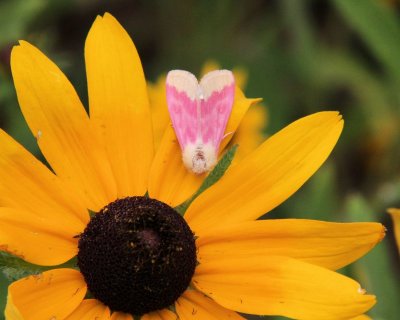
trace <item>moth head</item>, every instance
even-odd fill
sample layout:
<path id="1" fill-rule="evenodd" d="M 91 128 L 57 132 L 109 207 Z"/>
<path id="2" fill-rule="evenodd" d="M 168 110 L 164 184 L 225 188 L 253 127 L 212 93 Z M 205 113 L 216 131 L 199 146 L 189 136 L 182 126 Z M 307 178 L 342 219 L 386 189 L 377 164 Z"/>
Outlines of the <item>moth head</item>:
<path id="1" fill-rule="evenodd" d="M 188 144 L 183 151 L 183 160 L 185 167 L 196 174 L 202 174 L 209 171 L 214 167 L 217 162 L 217 154 L 214 147 L 210 144 Z"/>

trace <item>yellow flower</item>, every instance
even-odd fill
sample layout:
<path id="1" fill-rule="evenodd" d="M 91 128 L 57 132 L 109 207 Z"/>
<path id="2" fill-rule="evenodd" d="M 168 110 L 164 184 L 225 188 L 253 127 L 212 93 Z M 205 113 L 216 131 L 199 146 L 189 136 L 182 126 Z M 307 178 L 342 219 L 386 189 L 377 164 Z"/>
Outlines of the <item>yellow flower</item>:
<path id="1" fill-rule="evenodd" d="M 388 213 L 391 215 L 393 223 L 394 229 L 394 233 L 397 244 L 397 247 L 400 255 L 400 209 L 396 208 L 390 208 L 389 210 L 388 208 Z"/>
<path id="2" fill-rule="evenodd" d="M 375 297 L 364 293 L 357 282 L 333 271 L 358 259 L 382 239 L 385 230 L 379 223 L 333 223 L 299 219 L 257 220 L 260 216 L 276 207 L 297 191 L 323 163 L 335 145 L 342 130 L 343 122 L 338 112 L 321 112 L 298 120 L 271 137 L 243 160 L 231 166 L 222 178 L 194 200 L 183 217 L 173 209 L 197 190 L 204 177 L 191 174 L 183 166 L 178 144 L 171 126 L 167 127 L 156 154 L 153 154 L 153 133 L 145 80 L 140 61 L 133 43 L 125 31 L 110 14 L 97 18 L 87 37 L 85 51 L 90 117 L 86 112 L 74 89 L 61 70 L 34 46 L 22 41 L 13 49 L 11 65 L 18 98 L 24 116 L 52 170 L 44 165 L 4 132 L 0 130 L 0 248 L 34 264 L 54 267 L 48 271 L 16 281 L 9 286 L 5 315 L 8 320 L 42 319 L 133 319 L 132 314 L 141 314 L 144 320 L 171 319 L 244 319 L 237 312 L 262 315 L 281 315 L 298 319 L 346 319 L 360 315 L 374 306 Z M 234 132 L 253 100 L 246 99 L 238 88 L 227 132 Z M 77 255 L 78 267 L 59 266 Z M 88 210 L 99 213 L 90 218 Z"/>

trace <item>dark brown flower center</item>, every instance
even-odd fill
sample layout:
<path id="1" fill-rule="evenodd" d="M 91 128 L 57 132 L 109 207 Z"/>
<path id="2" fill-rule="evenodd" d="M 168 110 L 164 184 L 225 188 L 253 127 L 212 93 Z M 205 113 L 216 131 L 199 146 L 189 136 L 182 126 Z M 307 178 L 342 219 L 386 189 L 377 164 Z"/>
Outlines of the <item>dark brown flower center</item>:
<path id="1" fill-rule="evenodd" d="M 194 273 L 196 262 L 196 251 L 194 235 L 185 221 L 176 211 L 164 203 L 145 197 L 129 197 L 110 203 L 91 219 L 85 230 L 80 236 L 79 242 L 78 265 L 93 296 L 115 311 L 122 311 L 135 315 L 139 315 L 164 308 L 174 303 L 179 296 L 186 290 Z"/>

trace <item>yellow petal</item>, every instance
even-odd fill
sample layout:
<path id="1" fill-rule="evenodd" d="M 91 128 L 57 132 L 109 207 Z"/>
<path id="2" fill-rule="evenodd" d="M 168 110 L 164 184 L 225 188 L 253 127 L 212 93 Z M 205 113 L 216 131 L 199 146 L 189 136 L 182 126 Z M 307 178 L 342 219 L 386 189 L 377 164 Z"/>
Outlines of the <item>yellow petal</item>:
<path id="1" fill-rule="evenodd" d="M 343 128 L 343 122 L 340 115 L 336 112 L 320 112 L 296 121 L 271 137 L 252 153 L 237 164 L 232 166 L 218 182 L 204 192 L 194 201 L 185 214 L 185 218 L 189 223 L 193 231 L 200 235 L 202 231 L 216 225 L 221 225 L 255 219 L 279 205 L 301 187 L 324 162 L 334 147 Z"/>
<path id="2" fill-rule="evenodd" d="M 25 320 L 22 316 L 21 314 L 15 306 L 13 302 L 12 297 L 9 295 L 8 294 L 7 302 L 4 314 L 6 320 Z"/>
<path id="3" fill-rule="evenodd" d="M 235 258 L 227 258 L 222 256 L 212 261 L 202 263 L 197 267 L 193 280 L 195 287 L 226 308 L 240 312 L 262 315 L 279 315 L 297 319 L 347 319 L 361 314 L 370 309 L 375 303 L 375 296 L 366 295 L 358 283 L 351 279 L 327 269 L 291 258 L 275 256 L 252 257 L 248 256 L 243 256 Z"/>
<path id="4" fill-rule="evenodd" d="M 212 320 L 246 320 L 235 312 L 227 309 L 219 305 L 211 299 L 207 297 L 203 294 L 197 291 L 193 290 L 187 290 L 177 301 L 175 304 L 176 310 L 179 316 L 180 320 L 187 320 L 192 319 L 205 320 L 203 319 Z"/>
<path id="5" fill-rule="evenodd" d="M 373 319 L 366 315 L 361 315 L 350 319 L 348 320 L 371 320 Z"/>
<path id="6" fill-rule="evenodd" d="M 167 104 L 166 97 L 166 86 L 165 84 L 166 80 L 166 76 L 162 75 L 157 79 L 156 83 L 148 83 L 148 89 L 150 104 L 152 121 L 154 144 L 155 150 L 158 150 L 158 148 L 161 143 L 162 138 L 168 125 L 170 121 Z"/>
<path id="7" fill-rule="evenodd" d="M 57 219 L 59 223 L 59 227 L 74 234 L 81 232 L 89 220 L 88 212 L 82 201 L 78 198 L 74 192 L 44 165 L 8 135 L 0 129 L 0 206 L 11 207 L 28 211 L 46 219 Z"/>
<path id="8" fill-rule="evenodd" d="M 173 207 L 177 206 L 186 200 L 198 189 L 205 177 L 205 175 L 196 175 L 189 172 L 183 164 L 182 159 L 181 150 L 173 129 L 171 125 L 169 125 L 166 130 L 160 145 L 155 156 L 150 173 L 148 191 L 151 198 L 157 199 Z"/>
<path id="9" fill-rule="evenodd" d="M 388 211 L 392 218 L 394 230 L 394 233 L 397 244 L 397 247 L 400 255 L 400 209 L 392 208 L 388 210 Z"/>
<path id="10" fill-rule="evenodd" d="M 35 215 L 29 212 L 19 209 L 0 207 L 0 250 L 8 252 L 20 257 L 25 260 L 32 263 L 42 265 L 58 265 L 65 262 L 74 257 L 77 253 L 77 239 L 74 238 L 75 234 L 65 231 L 67 227 L 59 225 L 59 221 L 55 219 L 46 219 Z"/>
<path id="11" fill-rule="evenodd" d="M 120 312 L 114 312 L 111 316 L 111 320 L 134 320 L 132 315 L 126 313 Z"/>
<path id="12" fill-rule="evenodd" d="M 197 175 L 187 170 L 182 161 L 181 150 L 176 138 L 175 133 L 171 125 L 168 125 L 159 148 L 158 149 L 151 168 L 148 189 L 150 197 L 155 198 L 172 206 L 177 206 L 186 200 L 198 189 L 206 175 Z M 252 103 L 259 100 L 255 99 L 247 99 L 237 87 L 233 110 L 225 131 L 226 137 L 221 144 L 221 150 L 228 144 L 244 115 Z"/>
<path id="13" fill-rule="evenodd" d="M 11 66 L 19 103 L 25 118 L 32 132 L 36 136 L 40 149 L 58 176 L 70 184 L 72 188 L 81 194 L 90 209 L 97 211 L 105 205 L 116 198 L 116 190 L 113 176 L 107 158 L 106 154 L 72 85 L 58 67 L 36 48 L 28 43 L 21 41 L 19 46 L 13 48 L 11 56 Z"/>
<path id="14" fill-rule="evenodd" d="M 122 197 L 145 194 L 147 186 L 148 174 L 153 156 L 153 144 L 151 118 L 145 80 L 139 56 L 132 41 L 127 33 L 114 17 L 107 13 L 102 17 L 98 16 L 93 25 L 87 37 L 85 48 L 85 57 L 87 73 L 90 111 L 91 121 L 95 123 L 102 134 L 118 187 L 118 197 Z"/>
<path id="15" fill-rule="evenodd" d="M 361 257 L 374 247 L 384 236 L 386 230 L 380 223 L 335 223 L 296 219 L 281 219 L 279 220 L 267 220 L 251 221 L 219 228 L 214 228 L 203 232 L 197 240 L 198 253 L 197 257 L 200 263 L 211 261 L 219 256 L 225 257 L 279 255 L 295 258 L 331 269 L 338 269 L 347 265 Z"/>
<path id="16" fill-rule="evenodd" d="M 17 311 L 24 320 L 62 319 L 63 319 L 73 312 L 81 303 L 87 291 L 86 285 L 82 276 L 78 271 L 70 269 L 55 269 L 34 276 L 30 276 L 17 281 L 11 284 L 8 289 L 8 295 L 7 306 L 8 312 Z M 10 317 L 9 320 L 15 320 Z"/>
<path id="17" fill-rule="evenodd" d="M 141 320 L 178 320 L 178 319 L 177 315 L 173 312 L 167 309 L 162 309 L 164 310 L 161 310 L 153 312 L 146 314 L 141 317 Z"/>
<path id="18" fill-rule="evenodd" d="M 234 158 L 234 162 L 232 163 L 237 163 L 250 153 L 257 149 L 257 148 L 265 139 L 265 135 L 262 133 L 267 124 L 267 110 L 265 106 L 261 104 L 257 104 L 251 106 L 240 124 L 231 141 L 230 140 L 230 145 L 237 145 L 239 146 Z"/>
<path id="19" fill-rule="evenodd" d="M 74 312 L 68 316 L 65 320 L 87 320 L 91 319 L 100 320 L 110 320 L 110 312 L 109 308 L 96 299 L 88 299 L 82 301 L 78 308 L 74 310 Z"/>

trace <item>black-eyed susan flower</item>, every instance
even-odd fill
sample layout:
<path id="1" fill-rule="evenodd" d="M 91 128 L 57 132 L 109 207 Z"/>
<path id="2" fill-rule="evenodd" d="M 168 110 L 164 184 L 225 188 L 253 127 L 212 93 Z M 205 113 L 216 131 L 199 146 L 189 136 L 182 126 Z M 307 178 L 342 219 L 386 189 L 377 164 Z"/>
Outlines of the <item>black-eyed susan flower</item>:
<path id="1" fill-rule="evenodd" d="M 129 36 L 110 14 L 96 19 L 86 41 L 85 54 L 89 96 L 89 116 L 66 76 L 38 49 L 23 40 L 13 49 L 11 63 L 18 99 L 25 118 L 52 170 L 47 168 L 7 134 L 0 130 L 0 248 L 33 264 L 51 266 L 50 270 L 15 281 L 9 287 L 5 314 L 8 320 L 133 319 L 134 314 L 145 320 L 196 319 L 244 319 L 238 312 L 262 315 L 281 315 L 298 319 L 346 319 L 359 316 L 374 305 L 375 297 L 365 293 L 357 282 L 333 271 L 354 261 L 370 250 L 383 236 L 383 226 L 376 223 L 334 223 L 306 220 L 257 220 L 260 216 L 278 206 L 297 190 L 323 163 L 336 143 L 344 123 L 337 112 L 321 112 L 298 120 L 271 137 L 250 154 L 227 170 L 224 176 L 195 199 L 182 217 L 174 208 L 189 198 L 205 178 L 191 174 L 183 167 L 179 147 L 171 127 L 167 126 L 156 155 L 153 151 L 152 124 L 145 79 L 137 52 Z M 252 101 L 237 90 L 233 111 L 227 127 L 228 132 L 235 131 Z M 75 257 L 76 266 L 59 266 Z"/>

